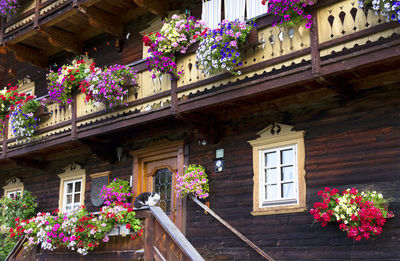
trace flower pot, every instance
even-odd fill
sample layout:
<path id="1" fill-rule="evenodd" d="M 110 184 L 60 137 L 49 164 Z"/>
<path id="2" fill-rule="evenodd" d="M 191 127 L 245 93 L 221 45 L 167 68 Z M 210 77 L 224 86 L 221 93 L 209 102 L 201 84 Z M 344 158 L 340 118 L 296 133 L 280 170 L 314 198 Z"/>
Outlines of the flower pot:
<path id="1" fill-rule="evenodd" d="M 48 112 L 47 107 L 46 107 L 42 105 L 40 105 L 37 110 L 34 114 L 36 117 L 41 118 L 45 117 L 50 116 L 51 113 Z"/>
<path id="2" fill-rule="evenodd" d="M 258 31 L 256 27 L 253 27 L 250 31 L 247 36 L 247 43 L 250 45 L 255 45 L 259 43 L 258 38 Z"/>

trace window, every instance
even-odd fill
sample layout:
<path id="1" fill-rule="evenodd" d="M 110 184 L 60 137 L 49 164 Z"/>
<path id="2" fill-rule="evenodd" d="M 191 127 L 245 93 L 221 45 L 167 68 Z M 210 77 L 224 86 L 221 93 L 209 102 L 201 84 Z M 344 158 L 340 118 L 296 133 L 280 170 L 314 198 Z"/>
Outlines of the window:
<path id="1" fill-rule="evenodd" d="M 59 203 L 59 208 L 60 210 L 68 212 L 74 209 L 79 207 L 84 204 L 85 189 L 86 177 L 85 170 L 79 165 L 74 163 L 69 165 L 64 169 L 64 173 L 58 175 L 60 178 Z"/>
<path id="2" fill-rule="evenodd" d="M 253 146 L 253 162 L 254 176 L 253 199 L 253 215 L 279 214 L 284 213 L 305 211 L 305 199 L 306 193 L 304 164 L 305 160 L 304 143 L 304 131 L 293 131 L 291 126 L 276 123 L 266 128 L 258 133 L 259 138 L 248 142 Z"/>
<path id="3" fill-rule="evenodd" d="M 172 172 L 167 168 L 161 168 L 163 169 L 158 169 L 153 176 L 153 191 L 158 193 L 160 196 L 160 206 L 167 215 L 169 215 L 171 211 L 171 202 L 172 180 Z"/>
<path id="4" fill-rule="evenodd" d="M 202 5 L 202 15 L 201 19 L 206 22 L 207 26 L 212 29 L 217 28 L 219 23 L 221 22 L 221 0 L 203 0 Z"/>
<path id="5" fill-rule="evenodd" d="M 19 90 L 17 90 L 21 93 L 25 93 L 28 97 L 30 95 L 34 95 L 35 87 L 35 83 L 28 78 L 24 78 L 19 84 Z"/>
<path id="6" fill-rule="evenodd" d="M 24 190 L 24 186 L 22 182 L 19 178 L 15 177 L 11 177 L 7 182 L 7 185 L 3 187 L 4 193 L 4 195 L 10 198 L 12 198 L 16 196 L 17 195 L 22 195 Z"/>
<path id="7" fill-rule="evenodd" d="M 64 184 L 64 192 L 63 205 L 66 211 L 68 212 L 76 208 L 80 208 L 81 197 L 81 193 L 82 179 L 75 179 L 77 180 L 65 181 Z"/>
<path id="8" fill-rule="evenodd" d="M 17 195 L 20 196 L 21 196 L 21 190 L 17 190 L 13 191 L 7 192 L 7 197 L 9 198 L 13 198 L 17 196 Z"/>
<path id="9" fill-rule="evenodd" d="M 224 0 L 224 18 L 230 21 L 237 19 L 241 20 L 250 19 L 266 14 L 268 10 L 268 5 L 262 5 L 261 0 Z M 203 0 L 202 5 L 202 20 L 205 21 L 208 27 L 213 29 L 218 27 L 218 25 L 221 21 L 222 0 Z"/>

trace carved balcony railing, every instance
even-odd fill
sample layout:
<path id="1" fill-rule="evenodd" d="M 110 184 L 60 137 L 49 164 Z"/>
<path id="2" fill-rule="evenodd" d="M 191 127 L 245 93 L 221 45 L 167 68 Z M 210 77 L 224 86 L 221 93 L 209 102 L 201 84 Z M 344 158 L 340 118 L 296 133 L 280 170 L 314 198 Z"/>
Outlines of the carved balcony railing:
<path id="1" fill-rule="evenodd" d="M 14 137 L 8 126 L 1 150 L 1 158 L 17 156 L 21 148 L 47 141 L 62 143 L 74 139 L 78 139 L 116 130 L 120 128 L 167 117 L 172 117 L 177 114 L 196 109 L 199 105 L 198 101 L 217 94 L 222 97 L 208 101 L 216 103 L 268 91 L 281 86 L 287 86 L 306 81 L 324 81 L 326 75 L 339 73 L 344 70 L 350 70 L 354 67 L 384 62 L 385 57 L 400 56 L 398 47 L 384 56 L 376 54 L 369 56 L 369 52 L 375 52 L 399 45 L 400 24 L 396 22 L 386 22 L 384 18 L 369 11 L 365 13 L 354 0 L 336 1 L 320 0 L 314 9 L 308 10 L 313 13 L 314 25 L 310 30 L 301 26 L 293 28 L 272 27 L 273 17 L 267 16 L 257 20 L 259 44 L 245 49 L 241 76 L 236 76 L 223 72 L 217 75 L 205 76 L 196 68 L 196 57 L 193 51 L 177 58 L 178 68 L 184 70 L 184 74 L 177 80 L 165 75 L 152 79 L 143 60 L 132 65 L 138 72 L 138 94 L 131 90 L 127 99 L 128 106 L 111 109 L 103 107 L 94 107 L 84 104 L 82 95 L 78 95 L 74 104 L 70 107 L 61 110 L 56 104 L 49 105 L 50 117 L 39 124 L 36 140 L 28 141 Z M 353 64 L 345 63 L 346 59 L 362 57 Z M 237 91 L 235 95 L 230 96 L 225 93 Z M 260 87 L 261 82 L 266 83 Z"/>

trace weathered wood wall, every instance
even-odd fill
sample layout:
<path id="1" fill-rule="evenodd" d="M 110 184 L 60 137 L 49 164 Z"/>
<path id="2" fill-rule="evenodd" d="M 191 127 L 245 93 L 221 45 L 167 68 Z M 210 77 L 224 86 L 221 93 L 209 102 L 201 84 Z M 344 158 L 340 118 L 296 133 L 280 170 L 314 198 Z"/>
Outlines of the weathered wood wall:
<path id="1" fill-rule="evenodd" d="M 56 175 L 62 173 L 64 167 L 73 162 L 75 162 L 84 166 L 86 173 L 85 205 L 89 211 L 98 211 L 98 208 L 93 206 L 90 199 L 91 189 L 91 181 L 90 174 L 92 174 L 107 171 L 111 171 L 110 178 L 110 182 L 115 178 L 119 178 L 130 181 L 128 180 L 132 170 L 132 159 L 130 158 L 114 164 L 110 164 L 99 160 L 85 148 L 80 148 L 75 150 L 65 151 L 54 156 L 57 159 L 53 159 L 47 167 L 43 170 L 28 168 L 14 167 L 10 166 L 7 169 L 3 168 L 0 172 L 0 187 L 1 185 L 0 195 L 3 195 L 3 191 L 2 187 L 6 184 L 6 180 L 12 176 L 16 176 L 23 180 L 25 190 L 29 190 L 33 195 L 37 197 L 38 209 L 40 211 L 50 212 L 58 208 L 60 181 L 59 177 Z"/>
<path id="2" fill-rule="evenodd" d="M 190 145 L 190 163 L 202 164 L 208 171 L 210 178 L 210 198 L 211 208 L 218 214 L 274 258 L 280 260 L 399 260 L 400 254 L 399 244 L 400 240 L 399 218 L 400 196 L 398 192 L 400 184 L 400 149 L 398 145 L 400 141 L 400 88 L 378 89 L 359 93 L 359 98 L 348 101 L 334 99 L 323 101 L 306 110 L 299 104 L 292 104 L 274 114 L 269 110 L 262 110 L 261 105 L 257 104 L 258 113 L 250 113 L 233 107 L 235 115 L 243 115 L 236 119 L 218 144 L 201 146 L 194 140 Z M 335 223 L 323 228 L 318 224 L 313 224 L 313 217 L 308 213 L 303 213 L 260 216 L 252 216 L 253 182 L 252 157 L 251 146 L 245 141 L 257 138 L 256 133 L 275 121 L 295 126 L 295 130 L 307 130 L 305 140 L 306 156 L 307 205 L 309 209 L 318 198 L 317 191 L 327 186 L 342 189 L 353 187 L 381 191 L 385 197 L 391 198 L 390 209 L 394 211 L 396 217 L 385 224 L 382 235 L 356 244 L 339 230 Z M 263 260 L 255 252 L 209 215 L 205 215 L 199 206 L 188 200 L 187 211 L 187 237 L 207 260 Z M 225 152 L 225 172 L 214 173 L 215 148 L 223 148 Z"/>

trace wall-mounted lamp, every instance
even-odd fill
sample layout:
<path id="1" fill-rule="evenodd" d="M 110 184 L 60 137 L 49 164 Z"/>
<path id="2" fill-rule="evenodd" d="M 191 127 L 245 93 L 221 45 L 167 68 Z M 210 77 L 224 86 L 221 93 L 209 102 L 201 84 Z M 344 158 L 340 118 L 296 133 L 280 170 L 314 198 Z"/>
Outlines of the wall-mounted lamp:
<path id="1" fill-rule="evenodd" d="M 122 161 L 121 160 L 123 148 L 121 147 L 117 147 L 116 149 L 117 153 L 118 161 Z"/>
<path id="2" fill-rule="evenodd" d="M 199 140 L 199 145 L 205 146 L 206 144 L 207 146 L 207 141 L 205 140 Z"/>
<path id="3" fill-rule="evenodd" d="M 224 169 L 224 149 L 217 149 L 216 152 L 215 168 L 215 172 L 222 172 Z"/>

